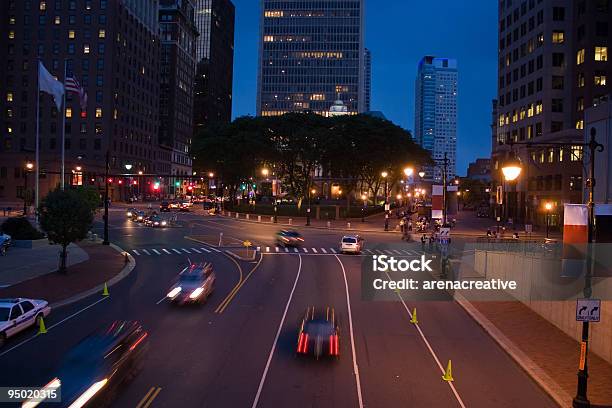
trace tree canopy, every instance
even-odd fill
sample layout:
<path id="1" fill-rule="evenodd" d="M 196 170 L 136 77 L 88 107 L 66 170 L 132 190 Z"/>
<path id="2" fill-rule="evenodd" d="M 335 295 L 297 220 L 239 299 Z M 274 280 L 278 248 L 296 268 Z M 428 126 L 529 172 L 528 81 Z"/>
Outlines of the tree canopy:
<path id="1" fill-rule="evenodd" d="M 429 153 L 413 142 L 410 133 L 389 121 L 366 115 L 350 115 L 327 118 L 313 113 L 289 113 L 281 116 L 271 117 L 242 117 L 227 125 L 216 125 L 206 129 L 196 136 L 193 142 L 193 149 L 195 157 L 194 168 L 202 172 L 214 171 L 233 195 L 240 183 L 261 174 L 261 169 L 265 167 L 273 170 L 290 196 L 300 201 L 307 195 L 315 169 L 322 169 L 324 177 L 341 185 L 348 197 L 360 186 L 374 192 L 380 187 L 381 179 L 380 174 L 384 171 L 388 172 L 388 182 L 390 187 L 403 177 L 403 169 L 408 165 L 415 167 L 431 163 Z"/>

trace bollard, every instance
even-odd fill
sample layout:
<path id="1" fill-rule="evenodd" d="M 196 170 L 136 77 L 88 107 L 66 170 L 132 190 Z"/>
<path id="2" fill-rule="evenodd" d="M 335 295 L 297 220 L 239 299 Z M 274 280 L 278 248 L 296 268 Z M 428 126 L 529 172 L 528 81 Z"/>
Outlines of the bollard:
<path id="1" fill-rule="evenodd" d="M 331 222 L 329 221 L 327 221 L 327 228 L 330 229 L 331 227 Z"/>
<path id="2" fill-rule="evenodd" d="M 351 223 L 349 222 L 347 222 L 347 229 L 350 230 L 351 228 Z"/>
<path id="3" fill-rule="evenodd" d="M 246 220 L 248 220 L 250 219 L 250 215 L 248 214 L 246 214 L 246 218 L 245 216 Z"/>
<path id="4" fill-rule="evenodd" d="M 272 215 L 270 218 L 270 222 L 273 223 L 274 222 L 274 218 Z"/>
<path id="5" fill-rule="evenodd" d="M 227 216 L 230 217 L 231 217 L 231 212 L 227 212 Z"/>
<path id="6" fill-rule="evenodd" d="M 241 214 L 237 213 L 236 214 L 236 219 L 239 219 L 239 215 Z"/>
<path id="7" fill-rule="evenodd" d="M 261 215 L 258 215 L 257 220 L 257 222 L 261 222 Z"/>
<path id="8" fill-rule="evenodd" d="M 292 225 L 292 220 L 293 219 L 289 218 L 288 223 L 290 225 Z"/>

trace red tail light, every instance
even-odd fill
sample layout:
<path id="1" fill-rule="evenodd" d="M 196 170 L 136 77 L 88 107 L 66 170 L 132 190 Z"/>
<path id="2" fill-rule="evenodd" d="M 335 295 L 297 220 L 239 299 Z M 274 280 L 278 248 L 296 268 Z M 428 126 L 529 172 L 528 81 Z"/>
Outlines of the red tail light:
<path id="1" fill-rule="evenodd" d="M 339 346 L 338 335 L 330 335 L 329 341 L 330 345 L 329 347 L 330 351 L 329 350 L 330 355 L 334 356 L 338 356 L 339 354 Z"/>
<path id="2" fill-rule="evenodd" d="M 301 333 L 299 338 L 297 352 L 300 353 L 307 353 L 308 345 L 308 334 Z"/>
<path id="3" fill-rule="evenodd" d="M 148 335 L 148 333 L 146 332 L 130 347 L 130 351 L 135 349 Z"/>

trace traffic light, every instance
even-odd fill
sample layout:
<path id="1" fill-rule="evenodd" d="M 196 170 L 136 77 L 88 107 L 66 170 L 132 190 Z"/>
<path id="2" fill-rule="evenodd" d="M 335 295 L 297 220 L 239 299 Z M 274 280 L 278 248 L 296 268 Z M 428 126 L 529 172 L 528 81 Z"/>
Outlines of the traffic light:
<path id="1" fill-rule="evenodd" d="M 160 186 L 159 182 L 155 182 L 153 186 L 154 191 L 155 190 L 159 190 Z"/>
<path id="2" fill-rule="evenodd" d="M 180 187 L 181 184 L 180 181 L 176 181 L 175 184 L 176 187 Z"/>

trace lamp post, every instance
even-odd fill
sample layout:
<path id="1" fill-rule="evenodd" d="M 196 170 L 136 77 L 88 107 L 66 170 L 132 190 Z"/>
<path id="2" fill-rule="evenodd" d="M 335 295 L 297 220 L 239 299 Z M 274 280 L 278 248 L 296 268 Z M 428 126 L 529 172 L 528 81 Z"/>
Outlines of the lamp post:
<path id="1" fill-rule="evenodd" d="M 545 222 L 546 226 L 546 238 L 549 238 L 549 225 L 550 213 L 553 207 L 552 203 L 548 202 L 546 202 L 544 207 L 546 212 L 545 216 L 546 216 Z"/>
<path id="2" fill-rule="evenodd" d="M 316 191 L 313 187 L 313 189 L 309 189 L 308 194 L 308 204 L 307 213 L 306 226 L 310 226 L 311 224 L 310 220 L 312 219 L 310 218 L 311 212 L 311 195 L 316 193 Z"/>
<path id="3" fill-rule="evenodd" d="M 107 149 L 105 159 L 105 184 L 104 207 L 104 234 L 103 245 L 109 245 L 109 228 L 108 211 L 109 189 L 109 177 L 110 157 L 110 153 Z"/>
<path id="4" fill-rule="evenodd" d="M 27 161 L 25 166 L 24 185 L 24 197 L 23 215 L 27 217 L 27 212 L 28 190 L 28 177 L 29 173 L 33 170 L 34 166 L 33 162 Z"/>
<path id="5" fill-rule="evenodd" d="M 388 202 L 388 191 L 387 193 L 388 187 L 388 172 L 384 170 L 381 174 L 381 175 L 385 182 L 384 191 L 385 199 L 384 204 L 385 222 L 384 231 L 388 231 L 389 227 L 389 216 L 387 208 Z"/>
<path id="6" fill-rule="evenodd" d="M 362 214 L 361 221 L 361 222 L 365 222 L 365 212 L 367 208 L 367 195 L 362 193 L 361 198 L 363 202 L 363 205 L 361 213 Z"/>

